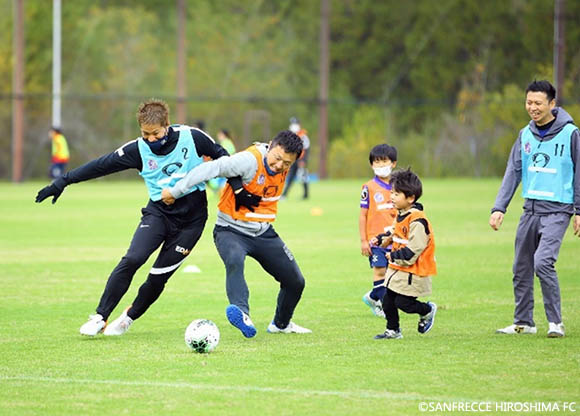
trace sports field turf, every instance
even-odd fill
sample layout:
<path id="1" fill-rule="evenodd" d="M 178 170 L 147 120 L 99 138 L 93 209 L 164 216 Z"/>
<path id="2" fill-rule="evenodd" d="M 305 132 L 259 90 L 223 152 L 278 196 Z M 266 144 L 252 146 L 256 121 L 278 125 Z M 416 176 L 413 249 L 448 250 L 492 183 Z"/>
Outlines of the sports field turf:
<path id="1" fill-rule="evenodd" d="M 372 284 L 368 261 L 359 254 L 358 224 L 360 180 L 319 182 L 312 185 L 312 199 L 300 202 L 298 186 L 293 189 L 290 199 L 281 203 L 276 229 L 295 255 L 307 280 L 306 289 L 293 321 L 314 331 L 306 335 L 267 334 L 265 330 L 274 313 L 277 283 L 248 258 L 246 274 L 251 293 L 251 314 L 259 334 L 247 340 L 225 319 L 224 269 L 212 241 L 216 198 L 210 199 L 210 218 L 202 239 L 179 271 L 173 276 L 161 297 L 124 337 L 80 337 L 78 328 L 94 310 L 110 272 L 125 252 L 148 196 L 141 182 L 93 181 L 68 187 L 56 205 L 33 203 L 37 191 L 44 183 L 0 184 L 0 250 L 1 284 L 0 307 L 0 415 L 297 415 L 420 414 L 421 403 L 484 402 L 559 403 L 561 415 L 564 402 L 576 402 L 575 409 L 580 412 L 580 240 L 568 229 L 557 266 L 561 283 L 563 315 L 567 333 L 564 339 L 549 339 L 539 285 L 535 288 L 537 335 L 505 336 L 494 334 L 495 329 L 512 323 L 513 307 L 511 272 L 514 235 L 522 204 L 519 196 L 513 201 L 501 231 L 493 232 L 486 223 L 500 180 L 449 180 L 425 180 L 423 203 L 435 229 L 439 275 L 434 280 L 434 293 L 429 299 L 440 305 L 434 328 L 426 336 L 416 333 L 417 316 L 402 315 L 403 340 L 374 341 L 372 336 L 384 330 L 384 321 L 373 316 L 360 299 Z M 214 353 L 202 355 L 188 351 L 182 338 L 186 325 L 195 318 L 210 318 L 220 327 L 222 340 Z M 151 260 L 137 273 L 131 288 L 111 317 L 115 319 L 134 297 L 151 264 Z M 202 273 L 184 273 L 187 265 L 197 265 Z M 312 207 L 322 208 L 322 216 L 311 216 Z M 427 412 L 427 414 L 466 414 L 458 412 Z M 495 411 L 486 414 L 517 414 Z M 546 414 L 533 411 L 524 414 Z"/>

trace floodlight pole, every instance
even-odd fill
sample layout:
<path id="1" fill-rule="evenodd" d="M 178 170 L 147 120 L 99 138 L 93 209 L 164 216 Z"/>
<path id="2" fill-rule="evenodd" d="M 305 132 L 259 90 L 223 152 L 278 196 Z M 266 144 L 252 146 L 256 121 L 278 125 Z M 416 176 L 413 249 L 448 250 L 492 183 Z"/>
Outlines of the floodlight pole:
<path id="1" fill-rule="evenodd" d="M 565 22 L 564 18 L 565 0 L 555 0 L 554 19 L 554 61 L 553 65 L 555 89 L 557 90 L 556 105 L 561 106 L 563 102 L 564 74 L 565 40 L 564 32 L 565 28 Z"/>
<path id="2" fill-rule="evenodd" d="M 53 45 L 52 86 L 52 125 L 57 128 L 61 128 L 61 0 L 53 0 Z"/>
<path id="3" fill-rule="evenodd" d="M 12 118 L 12 182 L 20 182 L 22 179 L 22 159 L 23 145 L 24 123 L 24 105 L 23 101 L 24 83 L 24 17 L 23 12 L 24 4 L 24 0 L 13 0 L 14 11 L 13 36 L 13 49 L 14 59 L 12 79 L 12 99 L 13 103 Z"/>

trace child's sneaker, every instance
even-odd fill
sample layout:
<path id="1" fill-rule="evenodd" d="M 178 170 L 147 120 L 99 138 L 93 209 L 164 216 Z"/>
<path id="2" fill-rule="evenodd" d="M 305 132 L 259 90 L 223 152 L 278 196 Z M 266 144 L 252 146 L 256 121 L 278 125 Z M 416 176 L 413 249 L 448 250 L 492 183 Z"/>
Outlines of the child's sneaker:
<path id="1" fill-rule="evenodd" d="M 101 333 L 106 326 L 106 322 L 100 314 L 96 314 L 94 315 L 90 315 L 88 321 L 80 327 L 80 334 L 87 336 L 95 336 L 99 333 Z"/>
<path id="2" fill-rule="evenodd" d="M 385 318 L 385 315 L 382 306 L 382 302 L 379 300 L 375 300 L 370 297 L 371 290 L 363 295 L 362 300 L 371 310 L 374 315 L 378 317 Z"/>
<path id="3" fill-rule="evenodd" d="M 496 330 L 496 333 L 501 334 L 535 334 L 537 333 L 537 329 L 535 326 L 521 325 L 512 324 L 504 328 L 499 328 L 501 329 Z"/>
<path id="4" fill-rule="evenodd" d="M 289 323 L 286 328 L 280 328 L 275 325 L 274 320 L 268 325 L 267 332 L 270 333 L 296 333 L 300 334 L 311 333 L 313 332 L 311 330 L 300 326 L 292 322 Z"/>
<path id="5" fill-rule="evenodd" d="M 549 329 L 547 335 L 548 337 L 553 338 L 563 337 L 565 334 L 564 327 L 563 323 L 555 323 L 549 322 Z"/>
<path id="6" fill-rule="evenodd" d="M 110 324 L 106 326 L 106 327 L 103 333 L 106 336 L 119 336 L 125 334 L 129 329 L 133 322 L 132 318 L 128 317 L 127 313 L 130 308 L 131 307 L 127 307 L 119 317 Z"/>
<path id="7" fill-rule="evenodd" d="M 239 329 L 246 338 L 250 338 L 255 336 L 257 331 L 254 325 L 249 316 L 245 313 L 236 305 L 230 304 L 226 309 L 226 314 L 227 318 L 232 325 Z"/>
<path id="8" fill-rule="evenodd" d="M 403 338 L 403 336 L 401 330 L 396 330 L 386 329 L 384 333 L 376 335 L 374 338 L 375 340 L 390 339 L 399 339 Z"/>
<path id="9" fill-rule="evenodd" d="M 431 307 L 431 311 L 425 315 L 420 317 L 418 324 L 418 332 L 424 334 L 430 331 L 433 326 L 436 312 L 437 310 L 437 305 L 432 302 L 427 302 Z"/>

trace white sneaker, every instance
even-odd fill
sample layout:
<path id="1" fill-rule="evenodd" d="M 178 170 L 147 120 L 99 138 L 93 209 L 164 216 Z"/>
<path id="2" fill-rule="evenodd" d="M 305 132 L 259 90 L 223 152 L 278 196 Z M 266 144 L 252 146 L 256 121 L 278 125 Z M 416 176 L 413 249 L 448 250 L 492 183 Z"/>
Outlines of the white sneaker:
<path id="1" fill-rule="evenodd" d="M 103 331 L 106 326 L 106 322 L 100 314 L 96 314 L 94 315 L 90 315 L 88 321 L 80 327 L 80 334 L 88 336 L 95 336 L 99 333 Z"/>
<path id="2" fill-rule="evenodd" d="M 553 338 L 563 337 L 565 334 L 564 327 L 563 323 L 555 323 L 549 322 L 549 329 L 547 335 L 548 337 Z"/>
<path id="3" fill-rule="evenodd" d="M 535 334 L 537 333 L 537 329 L 535 326 L 521 325 L 512 324 L 512 325 L 496 330 L 496 333 L 503 334 Z"/>
<path id="4" fill-rule="evenodd" d="M 385 318 L 384 309 L 383 311 L 382 302 L 379 300 L 375 300 L 370 297 L 370 291 L 364 294 L 362 298 L 363 302 L 369 307 L 374 315 L 378 317 Z"/>
<path id="5" fill-rule="evenodd" d="M 431 307 L 431 311 L 426 315 L 420 317 L 418 324 L 418 332 L 423 334 L 429 332 L 433 326 L 435 317 L 437 310 L 437 305 L 432 302 L 427 302 Z"/>
<path id="6" fill-rule="evenodd" d="M 287 326 L 287 327 L 282 329 L 277 327 L 274 322 L 273 320 L 268 326 L 267 331 L 267 332 L 272 333 L 296 333 L 301 334 L 308 333 L 312 333 L 312 331 L 311 330 L 300 326 L 292 322 L 290 322 Z"/>
<path id="7" fill-rule="evenodd" d="M 396 330 L 386 329 L 384 333 L 376 335 L 374 338 L 375 340 L 390 339 L 402 339 L 403 337 L 401 330 Z"/>
<path id="8" fill-rule="evenodd" d="M 134 320 L 127 316 L 127 312 L 130 307 L 127 307 L 119 317 L 108 325 L 106 327 L 103 333 L 106 336 L 118 336 L 122 335 L 128 331 Z"/>

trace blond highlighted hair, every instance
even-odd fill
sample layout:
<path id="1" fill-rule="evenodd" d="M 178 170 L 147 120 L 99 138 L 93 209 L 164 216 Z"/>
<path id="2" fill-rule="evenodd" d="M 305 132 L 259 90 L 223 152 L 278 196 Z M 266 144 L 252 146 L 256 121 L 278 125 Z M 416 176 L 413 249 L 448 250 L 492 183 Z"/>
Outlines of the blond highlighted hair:
<path id="1" fill-rule="evenodd" d="M 140 104 L 136 115 L 139 125 L 158 125 L 165 127 L 169 125 L 169 106 L 162 100 L 153 98 L 147 100 Z"/>

